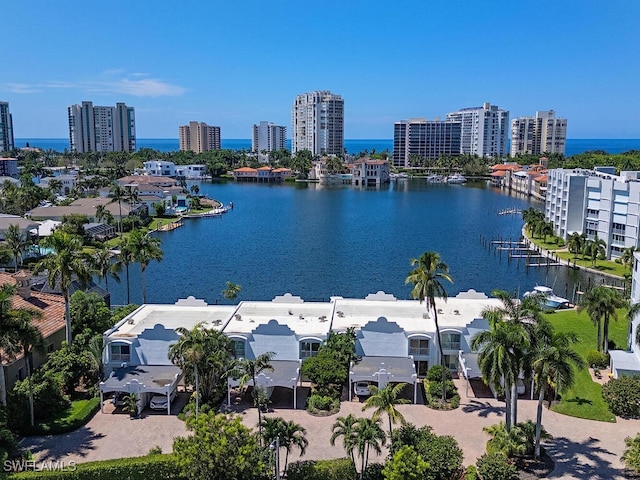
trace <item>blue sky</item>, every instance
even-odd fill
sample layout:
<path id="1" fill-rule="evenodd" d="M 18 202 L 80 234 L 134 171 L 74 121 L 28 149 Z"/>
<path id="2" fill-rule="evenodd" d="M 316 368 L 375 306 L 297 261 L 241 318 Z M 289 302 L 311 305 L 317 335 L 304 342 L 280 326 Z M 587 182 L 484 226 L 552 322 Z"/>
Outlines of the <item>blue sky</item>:
<path id="1" fill-rule="evenodd" d="M 223 138 L 249 138 L 251 125 L 265 119 L 290 127 L 290 108 L 296 94 L 323 89 L 342 95 L 345 101 L 345 138 L 393 138 L 393 122 L 411 117 L 442 118 L 448 112 L 489 102 L 511 111 L 511 118 L 549 109 L 568 119 L 568 138 L 640 138 L 640 0 L 556 0 L 334 1 L 311 2 L 306 0 L 237 1 L 42 0 L 2 1 L 3 42 L 0 75 L 0 100 L 10 102 L 15 137 L 67 137 L 66 106 L 89 99 L 96 105 L 115 105 L 119 100 L 135 108 L 138 138 L 176 138 L 179 125 L 195 120 L 221 126 Z"/>

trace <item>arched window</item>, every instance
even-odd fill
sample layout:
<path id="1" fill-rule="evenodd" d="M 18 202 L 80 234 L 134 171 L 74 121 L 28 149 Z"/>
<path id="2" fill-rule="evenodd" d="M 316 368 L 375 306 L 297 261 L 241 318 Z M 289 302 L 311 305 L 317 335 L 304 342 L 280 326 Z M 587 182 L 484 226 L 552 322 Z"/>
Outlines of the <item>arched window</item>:
<path id="1" fill-rule="evenodd" d="M 441 333 L 441 337 L 442 347 L 443 351 L 449 350 L 453 350 L 457 352 L 460 348 L 461 342 L 461 333 L 457 331 L 448 331 Z"/>
<path id="2" fill-rule="evenodd" d="M 303 359 L 311 357 L 317 356 L 320 346 L 323 342 L 319 339 L 315 338 L 308 338 L 300 340 L 300 359 Z"/>
<path id="3" fill-rule="evenodd" d="M 246 358 L 246 339 L 241 337 L 232 337 L 231 340 L 235 358 L 242 359 Z"/>
<path id="4" fill-rule="evenodd" d="M 110 344 L 110 362 L 130 362 L 131 356 L 131 346 L 129 343 L 119 342 L 115 342 Z"/>

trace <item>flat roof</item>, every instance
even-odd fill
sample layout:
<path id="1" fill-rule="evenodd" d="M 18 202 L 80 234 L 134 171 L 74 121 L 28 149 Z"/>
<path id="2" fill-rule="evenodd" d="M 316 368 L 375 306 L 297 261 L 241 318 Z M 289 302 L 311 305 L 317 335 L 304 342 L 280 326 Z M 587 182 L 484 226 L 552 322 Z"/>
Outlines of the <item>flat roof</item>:
<path id="1" fill-rule="evenodd" d="M 104 381 L 100 383 L 100 389 L 102 392 L 121 391 L 128 391 L 127 386 L 134 380 L 145 387 L 145 391 L 163 390 L 174 385 L 181 376 L 181 368 L 172 365 L 154 366 L 140 365 L 120 368 L 116 370 Z"/>
<path id="2" fill-rule="evenodd" d="M 244 301 L 239 304 L 236 312 L 222 330 L 227 333 L 249 334 L 260 325 L 265 325 L 271 320 L 276 320 L 278 324 L 287 326 L 298 335 L 325 335 L 329 332 L 334 305 L 332 302 L 284 302 Z"/>
<path id="3" fill-rule="evenodd" d="M 136 336 L 140 334 L 146 329 L 151 329 L 157 324 L 163 325 L 167 329 L 175 329 L 179 327 L 191 329 L 199 323 L 203 323 L 206 328 L 221 330 L 235 310 L 235 305 L 208 305 L 204 304 L 200 306 L 192 306 L 169 304 L 146 304 L 137 309 L 116 325 L 108 335 L 109 337 Z"/>
<path id="4" fill-rule="evenodd" d="M 635 371 L 640 373 L 640 360 L 633 352 L 629 352 L 620 350 L 610 350 L 609 353 L 612 363 L 613 367 L 617 370 L 624 370 Z"/>
<path id="5" fill-rule="evenodd" d="M 384 370 L 390 374 L 389 381 L 396 382 L 404 381 L 411 382 L 415 381 L 416 375 L 414 363 L 412 359 L 408 357 L 370 356 L 366 356 L 350 367 L 350 375 L 351 381 L 356 381 L 366 379 L 374 381 L 378 379 L 377 373 Z"/>

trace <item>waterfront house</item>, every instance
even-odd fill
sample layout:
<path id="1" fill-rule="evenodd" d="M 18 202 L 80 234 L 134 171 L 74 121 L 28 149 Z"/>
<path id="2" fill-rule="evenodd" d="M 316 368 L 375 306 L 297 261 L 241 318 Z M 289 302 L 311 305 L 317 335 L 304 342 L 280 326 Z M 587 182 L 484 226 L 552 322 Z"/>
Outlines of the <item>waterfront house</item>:
<path id="1" fill-rule="evenodd" d="M 380 185 L 385 183 L 389 183 L 390 179 L 390 166 L 388 161 L 384 160 L 372 160 L 368 157 L 364 157 L 357 160 L 349 166 L 351 171 L 353 185 L 368 186 Z"/>
<path id="2" fill-rule="evenodd" d="M 242 167 L 234 170 L 233 174 L 236 181 L 257 182 L 262 182 L 266 183 L 275 182 L 280 182 L 291 176 L 291 170 L 287 168 L 279 168 L 275 169 L 269 166 L 264 166 L 257 169 L 249 167 Z"/>
<path id="3" fill-rule="evenodd" d="M 188 180 L 202 180 L 207 178 L 206 170 L 206 166 L 203 164 L 194 164 L 190 165 L 175 165 L 175 177 L 182 177 Z"/>
<path id="4" fill-rule="evenodd" d="M 33 324 L 42 334 L 45 344 L 44 352 L 33 351 L 32 367 L 37 368 L 46 362 L 48 354 L 60 348 L 65 338 L 66 327 L 65 318 L 65 302 L 61 296 L 31 290 L 31 273 L 24 271 L 11 275 L 0 272 L 0 286 L 7 284 L 16 286 L 16 293 L 11 300 L 11 307 L 15 309 L 29 309 L 37 312 L 41 315 L 33 320 Z M 6 392 L 12 389 L 16 381 L 26 379 L 26 360 L 22 352 L 10 359 L 3 353 L 1 366 L 4 370 Z"/>
<path id="5" fill-rule="evenodd" d="M 164 176 L 138 175 L 130 175 L 116 180 L 121 187 L 129 187 L 139 195 L 153 194 L 164 197 L 182 194 L 184 190 L 176 179 Z"/>
<path id="6" fill-rule="evenodd" d="M 59 206 L 37 207 L 29 211 L 25 214 L 28 218 L 61 221 L 64 216 L 75 215 L 81 215 L 85 216 L 91 221 L 95 221 L 96 210 L 98 206 L 102 206 L 111 213 L 114 219 L 119 220 L 122 213 L 122 218 L 135 214 L 140 215 L 146 215 L 146 206 L 142 204 L 132 205 L 125 201 L 119 202 L 112 202 L 112 199 L 107 197 L 94 197 L 90 198 L 79 198 L 68 205 L 64 206 Z"/>
<path id="7" fill-rule="evenodd" d="M 75 188 L 79 181 L 77 171 L 69 174 L 62 174 L 57 176 L 40 178 L 38 186 L 42 188 L 49 188 L 51 181 L 55 180 L 59 182 L 60 186 L 54 193 L 58 195 L 65 196 L 67 195 Z"/>
<path id="8" fill-rule="evenodd" d="M 16 215 L 4 214 L 0 214 L 0 240 L 4 240 L 4 233 L 8 230 L 10 226 L 15 225 L 20 229 L 20 231 L 23 235 L 33 230 L 38 228 L 39 223 L 27 218 Z"/>
<path id="9" fill-rule="evenodd" d="M 172 177 L 176 175 L 175 171 L 177 166 L 172 162 L 161 160 L 151 160 L 144 162 L 144 168 L 145 174 L 152 176 L 159 176 Z"/>

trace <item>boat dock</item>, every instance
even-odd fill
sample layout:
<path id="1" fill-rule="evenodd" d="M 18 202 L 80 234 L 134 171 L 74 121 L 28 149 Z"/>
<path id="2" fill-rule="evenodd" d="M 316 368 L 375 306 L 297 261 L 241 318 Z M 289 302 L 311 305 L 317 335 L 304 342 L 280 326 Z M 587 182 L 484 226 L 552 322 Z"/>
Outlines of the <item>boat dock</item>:
<path id="1" fill-rule="evenodd" d="M 502 216 L 503 215 L 518 215 L 522 214 L 522 210 L 518 208 L 514 207 L 510 207 L 512 208 L 503 209 L 498 211 L 498 215 Z"/>
<path id="2" fill-rule="evenodd" d="M 171 231 L 183 226 L 184 224 L 182 220 L 178 220 L 178 221 L 173 222 L 160 226 L 155 230 L 157 231 Z"/>

